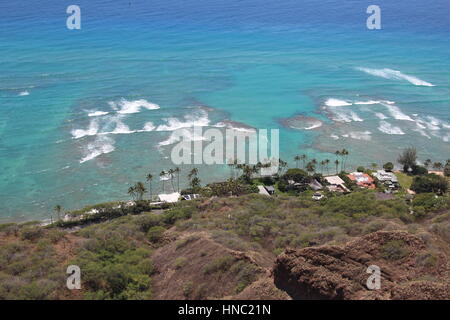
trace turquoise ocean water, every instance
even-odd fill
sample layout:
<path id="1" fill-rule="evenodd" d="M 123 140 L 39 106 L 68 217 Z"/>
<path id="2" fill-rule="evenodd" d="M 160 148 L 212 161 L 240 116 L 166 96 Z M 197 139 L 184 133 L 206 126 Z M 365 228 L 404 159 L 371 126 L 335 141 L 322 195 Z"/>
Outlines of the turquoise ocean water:
<path id="1" fill-rule="evenodd" d="M 450 5 L 447 0 L 417 1 L 376 1 L 382 11 L 382 30 L 371 31 L 366 28 L 366 8 L 373 3 L 359 0 L 293 1 L 233 0 L 79 1 L 44 0 L 37 3 L 0 0 L 0 222 L 48 218 L 50 209 L 57 203 L 70 210 L 90 203 L 127 198 L 126 190 L 131 183 L 143 179 L 148 171 L 157 176 L 160 171 L 174 167 L 169 158 L 171 129 L 193 125 L 214 126 L 226 120 L 229 126 L 280 129 L 280 155 L 294 166 L 293 155 L 306 152 L 311 158 L 334 160 L 333 151 L 344 148 L 350 149 L 349 163 L 353 165 L 395 160 L 401 148 L 412 145 L 417 147 L 421 159 L 440 161 L 450 158 Z M 71 3 L 81 6 L 82 30 L 66 29 L 66 9 Z M 226 167 L 200 166 L 200 177 L 205 183 L 225 177 L 230 173 Z M 182 171 L 182 183 L 187 170 Z M 162 187 L 155 181 L 154 188 Z"/>

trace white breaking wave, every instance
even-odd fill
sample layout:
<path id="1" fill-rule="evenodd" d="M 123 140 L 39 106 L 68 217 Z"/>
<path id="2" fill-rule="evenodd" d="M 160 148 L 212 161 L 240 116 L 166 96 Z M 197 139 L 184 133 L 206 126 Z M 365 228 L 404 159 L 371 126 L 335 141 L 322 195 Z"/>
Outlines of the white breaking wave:
<path id="1" fill-rule="evenodd" d="M 87 145 L 85 150 L 86 156 L 82 158 L 79 162 L 82 163 L 93 159 L 101 155 L 102 154 L 106 154 L 111 152 L 115 150 L 114 145 L 115 141 L 112 139 L 106 136 L 98 136 L 95 141 Z"/>
<path id="2" fill-rule="evenodd" d="M 402 135 L 406 134 L 401 130 L 401 128 L 394 126 L 391 124 L 385 121 L 380 121 L 379 125 L 378 130 L 384 133 L 391 135 Z"/>
<path id="3" fill-rule="evenodd" d="M 370 100 L 368 101 L 358 101 L 353 103 L 356 105 L 368 105 L 379 104 L 383 102 L 384 101 Z"/>
<path id="4" fill-rule="evenodd" d="M 375 115 L 376 117 L 382 120 L 389 118 L 383 114 L 384 113 L 376 112 Z"/>
<path id="5" fill-rule="evenodd" d="M 350 122 L 354 121 L 356 122 L 360 122 L 364 121 L 360 116 L 353 111 L 349 110 L 339 110 L 333 109 L 332 111 L 334 115 L 334 117 L 332 117 L 333 120 L 339 122 Z"/>
<path id="6" fill-rule="evenodd" d="M 167 122 L 165 125 L 159 125 L 156 129 L 156 131 L 173 131 L 184 128 L 189 128 L 194 126 L 199 127 L 208 126 L 210 122 L 208 116 L 206 112 L 202 111 L 200 116 L 188 115 L 184 117 L 184 121 L 177 118 L 169 118 L 163 119 Z"/>
<path id="7" fill-rule="evenodd" d="M 146 132 L 151 131 L 153 131 L 155 128 L 154 124 L 152 122 L 149 122 L 145 123 L 145 124 L 142 130 L 142 131 Z"/>
<path id="8" fill-rule="evenodd" d="M 230 121 L 222 121 L 224 122 L 219 122 L 214 125 L 214 127 L 221 128 L 227 128 L 236 131 L 243 132 L 252 133 L 256 132 L 256 129 L 249 127 L 237 126 L 239 125 L 234 124 L 234 122 Z"/>
<path id="9" fill-rule="evenodd" d="M 342 100 L 333 98 L 329 98 L 325 103 L 326 106 L 331 107 L 348 106 L 352 105 L 352 103 Z"/>
<path id="10" fill-rule="evenodd" d="M 304 130 L 310 130 L 321 127 L 322 125 L 321 121 L 319 124 L 319 122 L 314 124 L 313 124 L 309 127 L 304 128 Z"/>
<path id="11" fill-rule="evenodd" d="M 111 132 L 109 133 L 114 134 L 129 134 L 137 132 L 134 130 L 130 130 L 130 128 L 119 119 L 121 118 L 116 118 L 112 121 L 114 121 L 116 125 L 115 129 Z M 104 132 L 106 133 L 101 133 L 104 134 L 108 134 L 108 132 Z"/>
<path id="12" fill-rule="evenodd" d="M 395 70 L 387 68 L 382 69 L 360 68 L 356 68 L 359 70 L 371 75 L 384 78 L 386 79 L 397 80 L 405 80 L 417 86 L 434 86 L 433 84 L 420 79 L 416 77 L 404 74 L 397 70 Z"/>
<path id="13" fill-rule="evenodd" d="M 29 91 L 23 91 L 18 94 L 20 96 L 26 96 L 30 95 Z"/>
<path id="14" fill-rule="evenodd" d="M 97 135 L 99 129 L 99 125 L 97 119 L 95 119 L 90 122 L 88 129 L 75 129 L 71 131 L 71 133 L 74 139 L 78 139 L 87 136 Z"/>
<path id="15" fill-rule="evenodd" d="M 382 103 L 387 109 L 391 115 L 393 117 L 398 120 L 413 121 L 414 121 L 411 117 L 403 113 L 398 106 L 391 104 Z"/>
<path id="16" fill-rule="evenodd" d="M 172 133 L 168 139 L 160 142 L 157 146 L 165 146 L 173 144 L 178 142 L 182 140 L 183 141 L 187 142 L 198 141 L 202 141 L 206 139 L 201 135 L 195 133 L 193 128 L 184 128 L 182 129 Z"/>
<path id="17" fill-rule="evenodd" d="M 94 117 L 101 116 L 109 114 L 109 112 L 99 111 L 95 111 L 88 113 L 89 118 L 90 117 Z"/>
<path id="18" fill-rule="evenodd" d="M 372 137 L 371 136 L 371 132 L 369 131 L 352 131 L 347 134 L 342 135 L 342 137 L 349 138 L 349 137 L 353 139 L 360 140 L 370 141 Z"/>
<path id="19" fill-rule="evenodd" d="M 109 104 L 113 110 L 117 111 L 117 113 L 122 114 L 127 114 L 138 113 L 143 108 L 149 110 L 153 110 L 158 109 L 161 107 L 159 105 L 146 101 L 148 100 L 142 99 L 131 101 L 129 101 L 125 99 L 121 99 L 119 102 L 109 102 Z"/>

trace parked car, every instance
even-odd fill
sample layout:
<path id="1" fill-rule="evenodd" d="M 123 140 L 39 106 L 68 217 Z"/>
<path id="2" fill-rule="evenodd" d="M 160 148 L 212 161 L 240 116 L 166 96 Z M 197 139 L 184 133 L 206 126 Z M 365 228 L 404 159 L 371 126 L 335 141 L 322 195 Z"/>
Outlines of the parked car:
<path id="1" fill-rule="evenodd" d="M 317 201 L 323 199 L 324 197 L 324 195 L 320 193 L 314 193 L 312 197 L 312 199 Z"/>

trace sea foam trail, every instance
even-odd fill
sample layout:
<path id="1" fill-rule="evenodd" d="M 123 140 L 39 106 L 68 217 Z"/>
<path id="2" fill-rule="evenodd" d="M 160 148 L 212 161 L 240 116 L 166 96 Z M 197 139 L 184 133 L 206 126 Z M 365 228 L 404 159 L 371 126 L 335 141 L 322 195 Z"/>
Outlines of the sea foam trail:
<path id="1" fill-rule="evenodd" d="M 356 140 L 360 140 L 369 141 L 372 139 L 371 132 L 369 131 L 351 131 L 347 134 L 343 134 L 342 137 L 347 138 L 351 138 Z"/>
<path id="2" fill-rule="evenodd" d="M 325 101 L 325 106 L 332 107 L 349 106 L 353 104 L 351 103 L 343 100 L 332 98 L 329 99 Z"/>
<path id="3" fill-rule="evenodd" d="M 23 91 L 19 93 L 18 96 L 26 96 L 30 95 L 29 91 Z"/>
<path id="4" fill-rule="evenodd" d="M 114 145 L 115 141 L 112 139 L 106 136 L 100 136 L 96 138 L 94 142 L 88 144 L 86 147 L 85 151 L 86 155 L 78 162 L 83 163 L 93 159 L 101 155 L 102 154 L 106 154 L 111 152 L 115 150 Z"/>
<path id="5" fill-rule="evenodd" d="M 131 101 L 129 101 L 125 99 L 122 99 L 118 102 L 109 102 L 109 104 L 113 110 L 117 111 L 117 113 L 122 114 L 126 114 L 139 113 L 142 108 L 149 110 L 153 110 L 158 109 L 161 107 L 159 105 L 146 101 L 148 100 L 142 99 Z"/>
<path id="6" fill-rule="evenodd" d="M 78 139 L 83 137 L 88 136 L 96 135 L 98 132 L 99 128 L 99 124 L 96 118 L 90 122 L 88 129 L 75 129 L 71 131 L 71 133 L 74 139 Z"/>
<path id="7" fill-rule="evenodd" d="M 356 122 L 360 122 L 364 121 L 360 116 L 353 111 L 349 110 L 339 110 L 333 109 L 332 112 L 334 116 L 333 115 L 332 120 L 339 122 L 350 122 L 354 121 Z"/>
<path id="8" fill-rule="evenodd" d="M 388 111 L 391 115 L 394 118 L 398 120 L 413 121 L 414 121 L 411 117 L 403 113 L 399 107 L 392 104 L 381 103 L 382 105 L 386 107 Z"/>
<path id="9" fill-rule="evenodd" d="M 431 87 L 434 86 L 433 84 L 420 79 L 416 77 L 404 74 L 400 71 L 387 68 L 382 69 L 360 68 L 356 68 L 359 70 L 368 74 L 379 77 L 387 79 L 396 80 L 405 80 L 417 86 L 427 86 Z"/>
<path id="10" fill-rule="evenodd" d="M 166 124 L 160 125 L 156 128 L 156 131 L 174 131 L 179 129 L 192 127 L 196 126 L 197 127 L 201 127 L 208 126 L 210 122 L 208 116 L 206 112 L 201 112 L 200 115 L 188 115 L 184 117 L 184 121 L 177 118 L 165 118 Z"/>
<path id="11" fill-rule="evenodd" d="M 385 121 L 380 121 L 379 125 L 378 130 L 384 133 L 391 135 L 402 135 L 406 134 L 401 130 L 401 128 L 394 126 L 391 124 Z"/>
<path id="12" fill-rule="evenodd" d="M 89 118 L 90 117 L 94 117 L 101 116 L 109 114 L 109 112 L 99 111 L 95 111 L 88 113 Z"/>
<path id="13" fill-rule="evenodd" d="M 205 140 L 205 138 L 201 135 L 195 133 L 193 128 L 182 128 L 181 130 L 174 132 L 172 132 L 170 136 L 167 140 L 162 141 L 157 145 L 160 146 L 165 146 L 173 144 L 178 142 L 182 140 L 186 142 L 201 141 Z"/>

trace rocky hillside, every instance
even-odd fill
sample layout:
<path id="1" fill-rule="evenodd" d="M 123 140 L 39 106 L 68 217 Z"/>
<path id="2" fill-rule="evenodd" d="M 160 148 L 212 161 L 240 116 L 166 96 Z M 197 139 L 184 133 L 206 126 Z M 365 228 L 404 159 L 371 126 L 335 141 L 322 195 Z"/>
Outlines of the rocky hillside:
<path id="1" fill-rule="evenodd" d="M 448 255 L 442 252 L 432 256 L 427 250 L 427 246 L 422 238 L 403 232 L 389 232 L 379 231 L 354 240 L 341 247 L 327 245 L 314 248 L 306 248 L 298 250 L 288 249 L 276 259 L 273 271 L 276 286 L 285 291 L 294 299 L 343 299 L 347 300 L 364 299 L 450 299 L 450 261 Z M 369 276 L 367 269 L 371 264 L 379 267 L 381 271 L 381 288 L 377 290 L 368 290 L 366 283 Z"/>
<path id="2" fill-rule="evenodd" d="M 282 196 L 273 198 L 257 195 L 228 198 L 213 198 L 183 202 L 165 210 L 119 212 L 116 205 L 100 205 L 102 218 L 84 225 L 66 227 L 55 225 L 42 227 L 35 223 L 0 225 L 0 299 L 307 299 L 449 299 L 450 268 L 450 202 L 448 198 L 427 197 L 420 202 L 421 216 L 411 215 L 411 206 L 401 198 L 384 200 L 369 192 L 355 192 L 350 194 L 315 202 L 308 197 Z M 67 290 L 66 285 L 66 267 L 72 264 L 80 266 L 82 273 L 82 290 Z M 381 290 L 367 290 L 366 281 L 370 274 L 365 272 L 369 265 L 378 265 L 381 270 Z"/>

